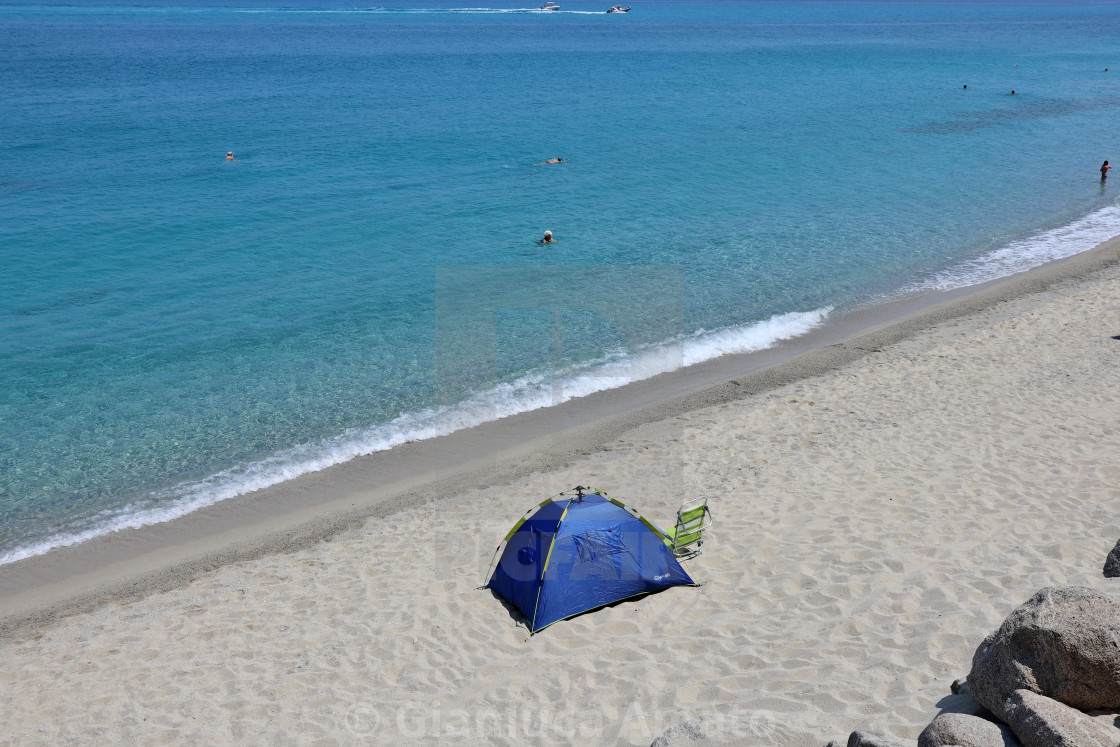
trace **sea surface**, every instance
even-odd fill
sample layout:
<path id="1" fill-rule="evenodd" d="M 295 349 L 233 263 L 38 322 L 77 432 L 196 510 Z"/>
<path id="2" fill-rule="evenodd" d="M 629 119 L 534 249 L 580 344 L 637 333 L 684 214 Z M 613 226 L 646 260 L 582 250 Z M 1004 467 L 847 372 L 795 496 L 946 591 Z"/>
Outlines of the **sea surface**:
<path id="1" fill-rule="evenodd" d="M 0 1 L 0 562 L 9 562 L 124 527 L 159 522 L 331 464 L 735 352 L 765 348 L 804 333 L 846 309 L 928 289 L 966 286 L 1085 250 L 1120 232 L 1119 175 L 1103 185 L 1097 172 L 1104 158 L 1120 159 L 1120 7 L 1113 3 L 756 2 L 733 0 L 632 0 L 629 14 L 606 14 L 607 0 L 561 0 L 558 13 L 511 1 L 481 8 L 453 0 L 397 0 L 385 7 L 326 0 L 23 3 Z M 558 241 L 536 244 L 547 229 Z"/>

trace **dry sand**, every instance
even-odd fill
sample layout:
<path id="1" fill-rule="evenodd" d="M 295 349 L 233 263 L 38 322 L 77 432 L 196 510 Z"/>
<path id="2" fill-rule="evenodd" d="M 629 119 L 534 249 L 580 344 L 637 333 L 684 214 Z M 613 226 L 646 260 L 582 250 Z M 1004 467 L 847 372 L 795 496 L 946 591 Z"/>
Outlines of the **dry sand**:
<path id="1" fill-rule="evenodd" d="M 1034 273 L 960 316 L 961 303 L 916 325 L 875 330 L 838 348 L 847 358 L 738 398 L 617 429 L 589 454 L 482 489 L 463 490 L 384 512 L 320 541 L 206 569 L 197 562 L 68 606 L 51 598 L 46 613 L 10 609 L 0 647 L 0 742 L 227 743 L 533 743 L 646 744 L 675 723 L 704 714 L 710 743 L 820 745 L 860 727 L 911 740 L 947 704 L 950 681 L 967 673 L 974 649 L 1008 612 L 1044 585 L 1106 585 L 1099 568 L 1120 533 L 1120 253 L 1114 241 L 1096 251 L 1095 267 Z M 666 524 L 684 494 L 707 493 L 718 521 L 691 570 L 703 587 L 677 588 L 561 622 L 534 637 L 487 591 L 476 590 L 498 539 L 528 506 L 577 483 L 596 486 Z"/>

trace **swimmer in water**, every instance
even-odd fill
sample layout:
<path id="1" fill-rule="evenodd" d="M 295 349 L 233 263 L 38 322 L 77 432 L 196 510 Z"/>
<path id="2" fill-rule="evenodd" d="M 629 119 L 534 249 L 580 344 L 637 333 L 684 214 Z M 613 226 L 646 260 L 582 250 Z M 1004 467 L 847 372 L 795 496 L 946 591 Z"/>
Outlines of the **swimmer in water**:
<path id="1" fill-rule="evenodd" d="M 546 244 L 557 243 L 552 234 L 551 230 L 545 230 L 543 238 L 538 241 L 538 245 L 542 245 Z"/>
<path id="2" fill-rule="evenodd" d="M 227 152 L 226 159 L 228 161 L 230 161 L 235 160 L 232 152 Z"/>
<path id="3" fill-rule="evenodd" d="M 1101 178 L 1102 182 L 1107 179 L 1108 172 L 1111 168 L 1108 161 L 1106 159 L 1100 168 Z"/>
<path id="4" fill-rule="evenodd" d="M 566 162 L 564 158 L 557 157 L 533 165 L 543 165 Z"/>

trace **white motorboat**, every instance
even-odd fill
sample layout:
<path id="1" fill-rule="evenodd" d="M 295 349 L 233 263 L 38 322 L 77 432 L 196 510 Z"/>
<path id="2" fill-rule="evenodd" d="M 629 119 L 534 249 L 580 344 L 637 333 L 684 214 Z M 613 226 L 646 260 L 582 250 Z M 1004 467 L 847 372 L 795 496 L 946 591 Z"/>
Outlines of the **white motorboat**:
<path id="1" fill-rule="evenodd" d="M 559 5 L 550 0 L 541 6 L 540 10 L 547 11 L 556 11 L 560 9 Z"/>

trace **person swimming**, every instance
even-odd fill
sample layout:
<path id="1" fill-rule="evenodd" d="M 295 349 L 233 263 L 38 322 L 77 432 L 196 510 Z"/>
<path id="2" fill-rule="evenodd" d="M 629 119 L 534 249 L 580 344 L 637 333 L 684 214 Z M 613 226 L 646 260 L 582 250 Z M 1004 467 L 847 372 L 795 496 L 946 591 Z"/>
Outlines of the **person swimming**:
<path id="1" fill-rule="evenodd" d="M 227 152 L 226 159 L 228 161 L 230 161 L 235 160 L 234 156 L 232 152 Z"/>
<path id="2" fill-rule="evenodd" d="M 1102 182 L 1107 179 L 1108 172 L 1111 168 L 1108 161 L 1106 159 L 1100 168 L 1101 178 Z"/>
<path id="3" fill-rule="evenodd" d="M 560 157 L 556 157 L 533 165 L 543 165 L 566 162 L 564 161 L 566 160 Z"/>
<path id="4" fill-rule="evenodd" d="M 539 246 L 540 245 L 556 243 L 552 233 L 550 230 L 546 230 L 542 239 L 537 242 Z"/>

